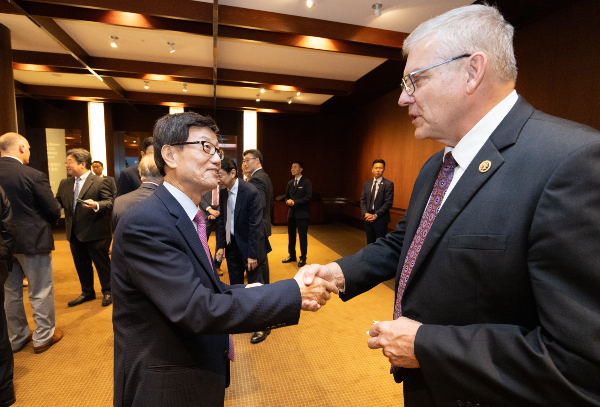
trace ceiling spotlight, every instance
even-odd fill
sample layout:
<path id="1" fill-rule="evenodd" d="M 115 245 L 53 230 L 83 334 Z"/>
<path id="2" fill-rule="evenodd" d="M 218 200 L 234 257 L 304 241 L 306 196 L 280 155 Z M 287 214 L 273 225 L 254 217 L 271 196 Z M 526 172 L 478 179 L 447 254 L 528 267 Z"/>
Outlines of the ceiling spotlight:
<path id="1" fill-rule="evenodd" d="M 111 44 L 110 42 L 111 47 L 116 48 L 117 46 L 117 42 L 119 38 L 116 36 L 111 36 Z"/>
<path id="2" fill-rule="evenodd" d="M 187 92 L 187 84 L 183 84 L 183 92 Z"/>
<path id="3" fill-rule="evenodd" d="M 312 8 L 313 4 L 314 6 L 315 0 L 307 0 L 306 2 L 308 7 L 311 8 Z"/>
<path id="4" fill-rule="evenodd" d="M 168 44 L 170 47 L 170 53 L 174 53 L 175 51 L 174 45 L 176 45 L 172 42 L 168 42 Z"/>
<path id="5" fill-rule="evenodd" d="M 265 89 L 263 88 L 261 88 L 260 91 L 261 93 L 265 93 Z"/>
<path id="6" fill-rule="evenodd" d="M 374 8 L 374 13 L 376 17 L 380 17 L 381 15 L 382 3 L 376 3 L 372 5 L 373 10 Z"/>
<path id="7" fill-rule="evenodd" d="M 288 100 L 287 103 L 290 104 L 292 103 L 292 97 L 288 97 L 287 100 Z"/>
<path id="8" fill-rule="evenodd" d="M 297 92 L 297 94 L 295 95 L 300 96 L 301 94 L 301 92 Z"/>
<path id="9" fill-rule="evenodd" d="M 149 89 L 149 81 L 144 81 L 145 84 L 144 89 Z"/>
<path id="10" fill-rule="evenodd" d="M 256 102 L 260 102 L 260 93 L 257 93 L 256 98 Z"/>

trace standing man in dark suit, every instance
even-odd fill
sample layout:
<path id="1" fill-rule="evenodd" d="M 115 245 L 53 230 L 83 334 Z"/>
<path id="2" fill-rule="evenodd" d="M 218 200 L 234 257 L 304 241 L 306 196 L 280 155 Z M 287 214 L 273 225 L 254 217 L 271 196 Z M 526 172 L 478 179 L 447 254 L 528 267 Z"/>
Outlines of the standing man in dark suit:
<path id="1" fill-rule="evenodd" d="M 4 286 L 6 311 L 9 336 L 13 352 L 21 351 L 32 339 L 35 354 L 44 352 L 63 337 L 62 330 L 55 328 L 55 314 L 52 252 L 55 247 L 51 228 L 61 216 L 61 206 L 54 197 L 47 176 L 43 173 L 28 166 L 30 154 L 30 147 L 28 141 L 17 133 L 8 133 L 0 137 L 0 183 L 9 199 L 13 210 L 12 227 L 14 234 L 14 260 L 11 273 Z M 29 283 L 28 292 L 35 328 L 31 334 L 25 311 L 23 300 L 23 276 L 27 277 Z"/>
<path id="2" fill-rule="evenodd" d="M 100 161 L 93 161 L 92 164 L 91 168 L 93 173 L 99 177 L 103 177 L 109 179 L 111 191 L 116 198 L 117 195 L 117 189 L 115 181 L 113 177 L 103 175 L 104 167 L 103 168 L 103 163 Z"/>
<path id="3" fill-rule="evenodd" d="M 216 240 L 218 239 L 217 224 L 217 220 L 220 215 L 220 207 L 219 202 L 220 196 L 218 187 L 208 192 L 203 195 L 200 206 L 206 225 L 207 238 L 208 240 L 213 229 L 215 229 Z M 221 260 L 214 259 L 219 276 L 223 275 L 221 268 Z M 213 205 L 214 199 L 216 199 L 216 205 Z M 214 194 L 215 198 L 213 198 Z"/>
<path id="4" fill-rule="evenodd" d="M 389 211 L 393 204 L 394 192 L 394 183 L 382 177 L 386 168 L 384 159 L 375 159 L 372 165 L 372 171 L 374 178 L 366 181 L 361 194 L 360 203 L 362 215 L 365 222 L 365 228 L 367 239 L 367 244 L 375 242 L 378 238 L 387 235 L 387 227 L 391 220 Z"/>
<path id="5" fill-rule="evenodd" d="M 103 294 L 102 306 L 109 306 L 112 302 L 110 283 L 110 265 L 109 250 L 112 237 L 110 227 L 110 215 L 113 207 L 114 197 L 111 192 L 109 180 L 91 173 L 91 154 L 85 149 L 72 149 L 67 152 L 66 164 L 68 173 L 72 176 L 61 181 L 56 197 L 64 209 L 65 216 L 66 236 L 69 242 L 75 265 L 82 288 L 82 294 L 76 299 L 68 303 L 69 307 L 75 306 L 95 299 L 92 261 L 96 267 Z"/>
<path id="6" fill-rule="evenodd" d="M 263 223 L 265 227 L 267 241 L 271 234 L 271 209 L 273 205 L 273 191 L 272 184 L 268 175 L 262 167 L 263 159 L 262 153 L 256 149 L 250 149 L 243 152 L 243 166 L 246 172 L 250 174 L 250 178 L 248 182 L 255 186 L 263 200 Z M 251 343 L 257 343 L 263 341 L 271 330 L 255 332 L 251 339 Z M 262 268 L 264 284 L 268 284 L 270 280 L 268 257 L 263 268 Z"/>
<path id="7" fill-rule="evenodd" d="M 112 213 L 112 224 L 113 230 L 116 229 L 118 222 L 125 213 L 135 207 L 138 203 L 142 201 L 152 194 L 153 194 L 158 185 L 163 182 L 163 178 L 156 165 L 153 154 L 146 154 L 140 161 L 139 166 L 139 170 L 142 183 L 140 187 L 136 190 L 116 198 L 114 203 L 114 207 Z"/>
<path id="8" fill-rule="evenodd" d="M 139 173 L 139 165 L 135 165 L 127 168 L 120 173 L 118 182 L 117 197 L 133 191 L 139 188 L 142 182 Z M 152 137 L 147 137 L 142 142 L 140 154 L 140 160 L 147 154 L 154 154 L 153 140 Z"/>
<path id="9" fill-rule="evenodd" d="M 229 334 L 249 332 L 268 327 L 280 327 L 298 323 L 301 309 L 315 310 L 329 298 L 326 288 L 337 291 L 334 285 L 321 280 L 309 287 L 304 286 L 300 272 L 295 278 L 245 290 L 244 285 L 224 285 L 216 275 L 207 241 L 204 220 L 198 208 L 202 195 L 217 187 L 222 151 L 218 148 L 217 127 L 213 119 L 191 112 L 163 116 L 158 120 L 154 132 L 155 160 L 164 180 L 154 193 L 121 219 L 116 230 L 112 257 L 114 298 L 113 320 L 114 334 L 114 407 L 140 406 L 147 407 L 223 407 L 225 389 L 229 384 L 229 363 L 234 360 L 233 342 Z"/>
<path id="10" fill-rule="evenodd" d="M 594 129 L 538 112 L 514 91 L 517 70 L 512 45 L 513 29 L 493 6 L 473 5 L 455 9 L 422 24 L 404 41 L 403 52 L 408 54 L 399 105 L 408 107 L 417 138 L 438 140 L 447 147 L 429 159 L 418 174 L 406 214 L 396 230 L 357 253 L 325 266 L 312 266 L 305 272 L 331 279 L 346 290 L 341 299 L 347 300 L 395 276 L 397 292 L 393 321 L 379 322 L 370 329 L 369 348 L 381 349 L 391 363 L 395 381 L 404 383 L 405 407 L 489 405 L 494 406 L 600 406 L 600 201 L 600 133 Z"/>
<path id="11" fill-rule="evenodd" d="M 6 318 L 4 310 L 4 290 L 0 290 L 0 305 L 1 309 L 0 316 L 0 406 L 7 407 L 13 405 L 16 401 L 13 381 L 14 367 L 14 359 L 11 350 L 11 346 L 8 334 Z M 13 239 L 11 231 L 11 223 L 12 213 L 9 200 L 0 185 L 0 286 L 3 286 L 11 270 L 13 258 L 12 253 L 12 245 Z"/>
<path id="12" fill-rule="evenodd" d="M 244 284 L 244 271 L 247 271 L 248 284 L 257 283 L 264 284 L 262 269 L 265 265 L 267 254 L 272 250 L 265 235 L 264 225 L 262 221 L 262 201 L 257 190 L 251 183 L 240 181 L 237 177 L 237 167 L 233 159 L 227 157 L 222 160 L 219 174 L 220 182 L 223 187 L 220 194 L 220 207 L 225 209 L 222 216 L 217 217 L 218 233 L 216 259 L 221 261 L 224 250 L 231 284 Z"/>
<path id="13" fill-rule="evenodd" d="M 312 195 L 312 184 L 310 180 L 302 176 L 303 166 L 301 162 L 297 161 L 292 164 L 291 172 L 295 179 L 288 182 L 286 193 L 286 203 L 289 207 L 288 214 L 288 236 L 289 240 L 288 249 L 289 256 L 281 263 L 288 263 L 296 260 L 296 230 L 297 228 L 300 243 L 301 255 L 298 263 L 298 267 L 302 267 L 306 264 L 307 248 L 307 233 L 310 214 L 310 202 Z"/>

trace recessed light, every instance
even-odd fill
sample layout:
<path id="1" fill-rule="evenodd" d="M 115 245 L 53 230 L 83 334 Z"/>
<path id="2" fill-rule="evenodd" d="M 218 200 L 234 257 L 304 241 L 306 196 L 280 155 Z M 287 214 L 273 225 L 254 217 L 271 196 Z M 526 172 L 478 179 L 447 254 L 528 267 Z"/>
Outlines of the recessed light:
<path id="1" fill-rule="evenodd" d="M 309 8 L 312 8 L 315 2 L 315 0 L 307 0 L 306 3 Z"/>
<path id="2" fill-rule="evenodd" d="M 299 96 L 301 95 L 301 92 L 297 92 L 296 95 Z"/>
<path id="3" fill-rule="evenodd" d="M 183 84 L 183 92 L 187 92 L 187 84 Z"/>
<path id="4" fill-rule="evenodd" d="M 149 81 L 144 81 L 145 84 L 144 89 L 149 89 Z"/>
<path id="5" fill-rule="evenodd" d="M 116 48 L 117 48 L 117 42 L 119 38 L 116 36 L 111 36 L 111 44 L 110 42 L 111 47 Z"/>
<path id="6" fill-rule="evenodd" d="M 175 51 L 174 45 L 176 45 L 172 42 L 168 42 L 168 44 L 170 47 L 170 53 L 174 53 Z"/>

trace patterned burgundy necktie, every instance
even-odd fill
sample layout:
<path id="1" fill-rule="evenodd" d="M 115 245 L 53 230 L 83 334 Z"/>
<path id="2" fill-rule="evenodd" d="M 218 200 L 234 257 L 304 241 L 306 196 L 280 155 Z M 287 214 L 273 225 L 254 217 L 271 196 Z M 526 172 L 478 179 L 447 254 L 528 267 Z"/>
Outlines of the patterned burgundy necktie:
<path id="1" fill-rule="evenodd" d="M 215 273 L 218 280 L 219 278 L 218 273 L 215 272 L 212 264 L 212 260 L 210 250 L 208 244 L 206 232 L 206 226 L 202 212 L 198 211 L 194 219 L 197 225 L 197 232 L 206 254 L 209 260 L 211 267 Z M 229 346 L 228 357 L 230 361 L 234 362 L 234 349 L 233 338 L 231 334 L 229 336 Z"/>
<path id="2" fill-rule="evenodd" d="M 454 170 L 458 164 L 454 159 L 451 152 L 447 152 L 445 156 L 443 164 L 433 188 L 427 207 L 422 216 L 420 224 L 413 238 L 405 260 L 402 269 L 398 287 L 397 298 L 395 305 L 393 319 L 395 320 L 402 316 L 401 302 L 406 285 L 421 249 L 435 219 L 441 207 L 442 201 L 453 178 L 454 174 Z M 392 365 L 391 373 L 397 372 L 398 368 Z"/>

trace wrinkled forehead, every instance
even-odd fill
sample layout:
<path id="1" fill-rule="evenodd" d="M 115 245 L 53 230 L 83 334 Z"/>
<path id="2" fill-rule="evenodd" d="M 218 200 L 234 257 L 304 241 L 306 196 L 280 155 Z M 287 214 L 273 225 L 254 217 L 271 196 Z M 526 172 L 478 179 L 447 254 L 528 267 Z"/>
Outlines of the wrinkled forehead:
<path id="1" fill-rule="evenodd" d="M 210 128 L 206 127 L 200 127 L 192 126 L 189 130 L 188 137 L 188 141 L 207 141 L 211 143 L 216 146 L 218 145 L 218 139 L 216 135 Z"/>
<path id="2" fill-rule="evenodd" d="M 420 41 L 410 50 L 404 71 L 404 76 L 412 72 L 425 68 L 438 62 L 436 52 L 438 48 L 438 40 L 434 37 L 426 37 Z"/>

